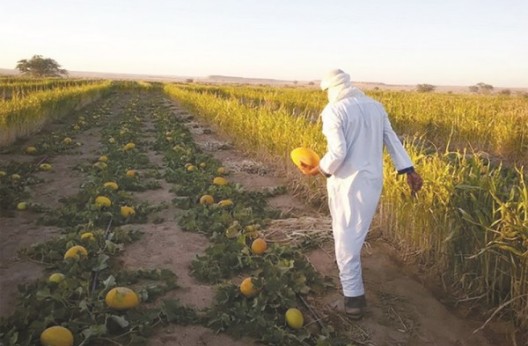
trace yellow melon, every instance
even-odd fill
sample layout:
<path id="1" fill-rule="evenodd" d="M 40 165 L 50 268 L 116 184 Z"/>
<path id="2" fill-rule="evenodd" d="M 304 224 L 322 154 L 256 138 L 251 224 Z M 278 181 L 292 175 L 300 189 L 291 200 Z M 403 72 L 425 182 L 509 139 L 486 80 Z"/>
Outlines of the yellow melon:
<path id="1" fill-rule="evenodd" d="M 289 308 L 285 314 L 285 318 L 286 322 L 290 328 L 295 329 L 301 329 L 304 323 L 304 319 L 303 315 L 301 311 L 295 308 Z"/>
<path id="2" fill-rule="evenodd" d="M 136 213 L 134 208 L 132 207 L 126 206 L 122 206 L 120 209 L 120 213 L 122 217 L 127 218 L 131 216 L 134 216 L 135 214 Z"/>
<path id="3" fill-rule="evenodd" d="M 251 278 L 245 278 L 242 282 L 239 287 L 241 293 L 245 296 L 249 298 L 254 297 L 258 292 L 256 288 L 254 286 L 252 282 Z"/>
<path id="4" fill-rule="evenodd" d="M 29 146 L 25 148 L 25 151 L 26 153 L 32 155 L 30 154 L 35 154 L 37 151 L 36 147 L 32 146 Z"/>
<path id="5" fill-rule="evenodd" d="M 266 250 L 267 248 L 267 244 L 265 240 L 261 238 L 257 238 L 252 242 L 251 249 L 253 253 L 259 255 L 263 254 Z"/>
<path id="6" fill-rule="evenodd" d="M 95 240 L 95 237 L 93 233 L 91 232 L 85 232 L 81 234 L 80 238 L 84 241 L 91 241 Z"/>
<path id="7" fill-rule="evenodd" d="M 63 281 L 65 277 L 65 275 L 61 273 L 54 273 L 50 275 L 48 279 L 49 282 L 57 283 L 57 284 Z"/>
<path id="8" fill-rule="evenodd" d="M 300 170 L 304 172 L 302 165 L 303 164 L 308 167 L 312 168 L 318 166 L 320 159 L 317 153 L 315 153 L 312 149 L 300 147 L 292 150 L 290 154 L 291 158 L 294 163 Z"/>
<path id="9" fill-rule="evenodd" d="M 230 199 L 225 199 L 220 201 L 216 204 L 219 206 L 222 207 L 228 207 L 233 205 L 233 201 Z"/>
<path id="10" fill-rule="evenodd" d="M 226 179 L 222 177 L 216 177 L 213 179 L 213 183 L 214 185 L 223 186 L 227 185 L 228 183 L 227 179 Z"/>
<path id="11" fill-rule="evenodd" d="M 73 246 L 67 250 L 64 256 L 64 259 L 77 259 L 88 256 L 88 254 L 87 250 L 83 246 L 77 245 Z"/>
<path id="12" fill-rule="evenodd" d="M 199 203 L 203 205 L 209 205 L 214 203 L 214 197 L 210 195 L 204 195 L 200 197 L 200 199 Z"/>
<path id="13" fill-rule="evenodd" d="M 95 200 L 95 202 L 96 206 L 100 208 L 105 207 L 110 207 L 112 203 L 111 204 L 111 200 L 107 197 L 103 196 L 97 196 Z"/>
<path id="14" fill-rule="evenodd" d="M 52 165 L 47 163 L 43 163 L 39 165 L 39 169 L 42 171 L 50 171 L 52 169 Z"/>
<path id="15" fill-rule="evenodd" d="M 112 181 L 108 182 L 105 182 L 103 186 L 108 189 L 113 190 L 118 190 L 118 184 L 114 182 L 110 182 Z"/>
<path id="16" fill-rule="evenodd" d="M 72 346 L 74 342 L 74 337 L 70 330 L 64 327 L 60 326 L 53 326 L 46 329 L 41 333 L 40 337 L 40 341 L 43 346 Z"/>
<path id="17" fill-rule="evenodd" d="M 124 151 L 128 151 L 133 149 L 135 148 L 135 144 L 131 142 L 130 142 L 126 144 L 123 148 Z"/>
<path id="18" fill-rule="evenodd" d="M 131 289 L 126 287 L 115 287 L 108 292 L 105 297 L 105 301 L 108 306 L 114 309 L 119 310 L 124 310 L 136 307 L 139 303 L 139 298 L 137 294 Z"/>
<path id="19" fill-rule="evenodd" d="M 107 164 L 105 162 L 99 161 L 95 163 L 94 162 L 93 167 L 98 169 L 101 170 L 105 170 L 107 168 Z"/>

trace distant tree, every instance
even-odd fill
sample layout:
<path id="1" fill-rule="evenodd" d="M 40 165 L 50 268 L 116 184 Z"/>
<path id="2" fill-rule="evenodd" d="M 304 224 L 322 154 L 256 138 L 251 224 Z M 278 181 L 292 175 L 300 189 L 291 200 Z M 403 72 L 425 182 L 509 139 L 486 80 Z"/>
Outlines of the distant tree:
<path id="1" fill-rule="evenodd" d="M 469 87 L 469 90 L 472 92 L 478 93 L 487 94 L 491 93 L 494 89 L 494 88 L 492 85 L 481 82 Z"/>
<path id="2" fill-rule="evenodd" d="M 294 85 L 297 85 L 298 83 L 297 79 L 296 81 L 295 79 L 293 82 Z"/>
<path id="3" fill-rule="evenodd" d="M 44 58 L 40 55 L 34 55 L 30 60 L 25 59 L 19 60 L 16 67 L 20 72 L 26 75 L 33 77 L 57 77 L 63 75 L 67 75 L 67 70 L 59 68 L 62 67 L 54 60 L 50 58 Z"/>
<path id="4" fill-rule="evenodd" d="M 420 92 L 431 92 L 435 90 L 435 86 L 428 84 L 418 84 L 417 87 L 417 91 Z"/>
<path id="5" fill-rule="evenodd" d="M 504 89 L 500 91 L 500 94 L 502 95 L 506 95 L 508 96 L 512 94 L 510 93 L 512 93 L 510 89 Z"/>
<path id="6" fill-rule="evenodd" d="M 189 78 L 185 80 L 187 84 L 188 83 L 192 83 L 195 81 L 191 78 Z"/>
<path id="7" fill-rule="evenodd" d="M 315 85 L 315 82 L 314 81 L 311 81 L 307 84 L 311 86 Z"/>
<path id="8" fill-rule="evenodd" d="M 491 92 L 494 88 L 493 86 L 485 83 L 479 82 L 481 83 L 477 83 L 478 89 L 479 87 L 479 92 L 486 94 Z"/>
<path id="9" fill-rule="evenodd" d="M 479 87 L 475 85 L 471 86 L 470 85 L 469 90 L 470 92 L 477 93 L 479 92 Z"/>

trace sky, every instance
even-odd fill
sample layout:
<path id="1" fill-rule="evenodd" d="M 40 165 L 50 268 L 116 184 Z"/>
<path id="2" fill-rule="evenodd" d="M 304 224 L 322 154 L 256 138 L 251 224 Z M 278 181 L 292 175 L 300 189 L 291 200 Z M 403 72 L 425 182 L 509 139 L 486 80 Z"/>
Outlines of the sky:
<path id="1" fill-rule="evenodd" d="M 15 68 L 18 60 L 31 58 L 35 54 L 56 60 L 62 67 L 70 71 L 104 72 L 199 77 L 218 75 L 305 81 L 321 79 L 330 69 L 340 68 L 349 73 L 353 81 L 394 84 L 471 85 L 482 82 L 499 87 L 528 87 L 528 0 L 295 0 L 46 0 L 0 0 L 0 68 Z"/>

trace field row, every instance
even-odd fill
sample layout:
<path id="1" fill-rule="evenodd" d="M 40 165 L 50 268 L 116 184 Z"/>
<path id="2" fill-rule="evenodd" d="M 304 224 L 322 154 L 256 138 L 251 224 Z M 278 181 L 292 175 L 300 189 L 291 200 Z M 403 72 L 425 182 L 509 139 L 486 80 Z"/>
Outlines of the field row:
<path id="1" fill-rule="evenodd" d="M 66 88 L 93 84 L 101 82 L 99 80 L 73 79 L 58 79 L 28 80 L 13 81 L 9 80 L 0 79 L 0 101 L 6 101 L 23 98 L 33 93 L 62 88 Z"/>
<path id="2" fill-rule="evenodd" d="M 22 98 L 5 101 L 0 101 L 0 146 L 4 146 L 12 143 L 22 137 L 27 137 L 34 133 L 38 132 L 46 122 L 52 121 L 58 119 L 71 112 L 77 110 L 99 98 L 104 94 L 111 90 L 112 84 L 110 81 L 100 81 L 100 82 L 64 88 L 53 89 L 45 91 L 32 93 Z"/>
<path id="3" fill-rule="evenodd" d="M 396 132 L 409 138 L 417 137 L 422 138 L 440 151 L 449 150 L 464 150 L 468 148 L 472 151 L 483 151 L 493 157 L 523 164 L 528 162 L 528 98 L 519 96 L 434 94 L 410 92 L 368 91 L 368 95 L 381 102 L 386 107 Z M 274 111 L 279 111 L 314 122 L 318 121 L 319 116 L 327 102 L 325 93 L 312 89 L 259 87 L 187 85 L 181 87 L 197 93 L 209 93 L 225 99 L 232 99 L 252 108 L 264 108 Z"/>

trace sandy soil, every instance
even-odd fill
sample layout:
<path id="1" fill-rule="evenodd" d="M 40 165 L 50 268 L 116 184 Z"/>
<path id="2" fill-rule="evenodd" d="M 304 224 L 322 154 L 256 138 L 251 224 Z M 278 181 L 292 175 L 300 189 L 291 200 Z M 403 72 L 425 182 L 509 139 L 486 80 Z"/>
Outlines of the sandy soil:
<path id="1" fill-rule="evenodd" d="M 393 249 L 381 239 L 370 238 L 363 254 L 364 272 L 369 308 L 366 317 L 358 322 L 351 321 L 343 314 L 342 297 L 338 288 L 310 304 L 317 308 L 318 314 L 337 321 L 353 332 L 355 343 L 367 345 L 501 345 L 500 339 L 491 342 L 481 333 L 471 333 L 483 323 L 462 318 L 439 302 L 430 291 L 392 259 Z M 208 239 L 201 235 L 182 231 L 176 222 L 180 211 L 170 203 L 174 196 L 169 190 L 171 186 L 163 180 L 158 180 L 163 188 L 133 194 L 137 200 L 166 205 L 158 214 L 152 215 L 149 223 L 129 226 L 144 232 L 144 236 L 140 241 L 128 246 L 121 258 L 123 265 L 132 268 L 168 268 L 177 274 L 180 288 L 168 293 L 170 297 L 179 298 L 183 303 L 200 309 L 208 306 L 212 303 L 214 288 L 196 281 L 189 273 L 189 265 L 196 255 L 202 253 L 208 245 Z M 17 285 L 41 277 L 44 269 L 38 264 L 17 257 L 17 251 L 32 244 L 36 240 L 43 241 L 58 234 L 58 228 L 37 226 L 36 221 L 37 215 L 30 212 L 16 212 L 13 218 L 0 217 L 0 316 L 7 316 L 12 310 Z M 223 162 L 232 172 L 230 180 L 254 190 L 271 188 L 285 184 L 285 179 L 279 172 L 233 148 L 230 142 L 206 125 L 195 120 L 188 124 L 197 143 L 205 150 Z M 97 157 L 98 144 L 100 140 L 99 129 L 93 129 L 79 135 L 75 140 L 83 144 L 76 155 L 59 155 L 51 161 L 55 169 L 53 174 L 39 173 L 44 182 L 32 187 L 31 198 L 35 202 L 58 206 L 59 199 L 76 193 L 83 178 L 81 174 L 71 169 L 77 164 Z M 148 345 L 254 345 L 254 341 L 250 339 L 235 340 L 224 334 L 217 335 L 211 330 L 201 326 L 188 326 L 171 325 L 160 328 Z M 299 232 L 303 231 L 303 217 L 312 217 L 311 224 L 328 227 L 329 221 L 328 216 L 316 213 L 291 194 L 270 198 L 270 204 L 288 213 L 299 221 Z M 306 255 L 317 270 L 333 279 L 339 289 L 337 268 L 333 259 L 333 243 L 329 241 Z M 148 157 L 162 172 L 164 165 L 161 156 L 150 150 Z M 171 107 L 175 116 L 188 116 L 174 103 L 167 100 L 167 105 Z M 153 123 L 147 123 L 144 134 L 148 140 L 153 138 Z M 24 156 L 15 155 L 2 155 L 1 160 L 20 159 Z"/>

